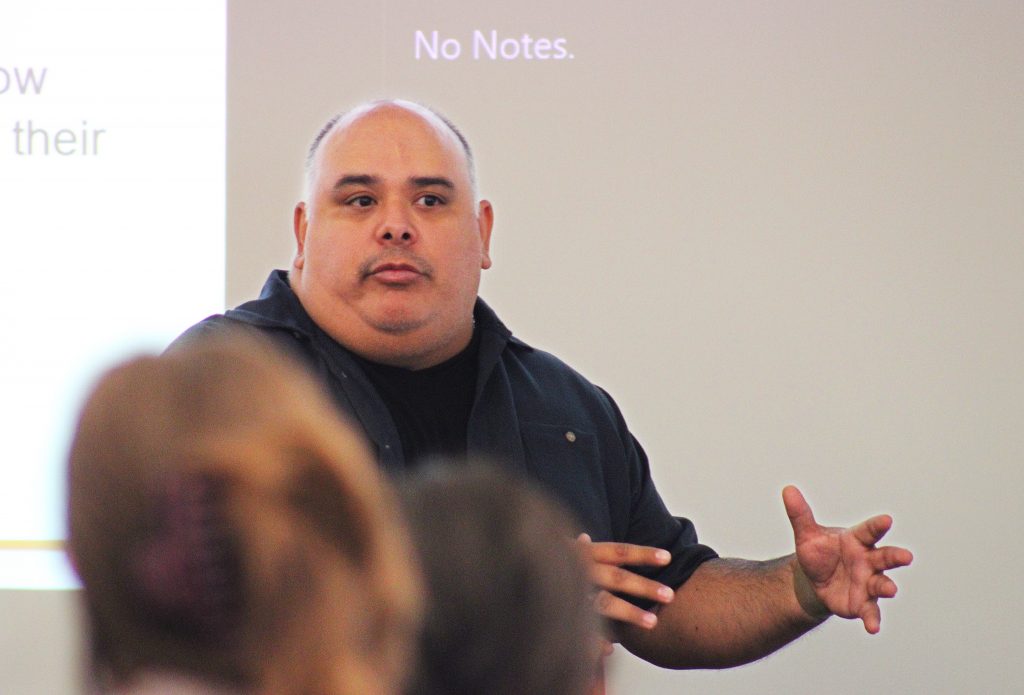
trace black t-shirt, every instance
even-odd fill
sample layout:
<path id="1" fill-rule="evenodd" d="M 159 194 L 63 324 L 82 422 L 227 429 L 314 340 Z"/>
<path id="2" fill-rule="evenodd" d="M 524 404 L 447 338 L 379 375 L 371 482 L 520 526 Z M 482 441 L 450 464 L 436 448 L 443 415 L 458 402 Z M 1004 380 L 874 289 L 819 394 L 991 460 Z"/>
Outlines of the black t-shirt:
<path id="1" fill-rule="evenodd" d="M 466 456 L 468 422 L 474 399 L 479 338 L 475 329 L 472 339 L 464 350 L 443 363 L 425 369 L 415 370 L 381 364 L 360 358 L 361 365 L 387 406 L 397 427 L 406 461 L 414 466 L 426 460 L 435 458 L 462 459 Z"/>

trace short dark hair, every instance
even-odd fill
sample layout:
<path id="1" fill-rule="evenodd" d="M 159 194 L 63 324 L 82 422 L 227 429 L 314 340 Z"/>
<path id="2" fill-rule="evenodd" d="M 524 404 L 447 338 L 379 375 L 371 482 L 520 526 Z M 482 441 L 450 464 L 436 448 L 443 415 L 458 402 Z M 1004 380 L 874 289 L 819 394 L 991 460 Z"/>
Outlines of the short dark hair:
<path id="1" fill-rule="evenodd" d="M 555 499 L 526 480 L 491 466 L 467 465 L 429 468 L 404 482 L 401 491 L 428 585 L 428 611 L 419 660 L 407 695 L 517 694 L 580 695 L 592 687 L 598 663 L 598 620 L 590 597 L 590 586 L 582 555 L 574 551 L 573 536 L 579 525 Z"/>

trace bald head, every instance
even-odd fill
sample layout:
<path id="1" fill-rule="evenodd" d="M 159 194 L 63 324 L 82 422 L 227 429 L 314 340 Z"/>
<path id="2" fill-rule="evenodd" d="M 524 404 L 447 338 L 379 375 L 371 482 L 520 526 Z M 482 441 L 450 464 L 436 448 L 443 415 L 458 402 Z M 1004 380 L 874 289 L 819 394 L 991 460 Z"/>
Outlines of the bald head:
<path id="1" fill-rule="evenodd" d="M 391 110 L 403 110 L 419 116 L 431 124 L 445 137 L 452 137 L 462 151 L 474 200 L 479 200 L 474 157 L 468 141 L 459 129 L 447 118 L 433 109 L 415 102 L 399 99 L 389 99 L 366 102 L 346 111 L 336 114 L 326 122 L 311 143 L 306 156 L 304 170 L 304 197 L 309 197 L 316 174 L 317 156 L 323 142 L 335 131 L 344 128 L 363 117 L 375 112 Z"/>
<path id="2" fill-rule="evenodd" d="M 294 220 L 296 250 L 288 280 L 309 316 L 338 342 L 362 356 L 378 362 L 418 369 L 442 362 L 466 346 L 472 334 L 474 305 L 482 271 L 490 266 L 489 243 L 494 214 L 489 202 L 476 197 L 469 146 L 450 123 L 426 107 L 403 100 L 368 103 L 331 119 L 313 142 L 308 159 L 305 198 L 296 205 Z"/>

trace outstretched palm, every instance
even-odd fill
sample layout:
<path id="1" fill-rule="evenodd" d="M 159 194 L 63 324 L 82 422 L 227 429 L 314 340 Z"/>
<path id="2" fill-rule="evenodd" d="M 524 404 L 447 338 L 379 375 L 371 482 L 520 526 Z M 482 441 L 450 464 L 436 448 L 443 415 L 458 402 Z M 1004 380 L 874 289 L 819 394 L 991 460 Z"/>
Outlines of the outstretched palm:
<path id="1" fill-rule="evenodd" d="M 823 527 L 816 522 L 810 507 L 799 490 L 792 485 L 783 489 L 783 500 L 794 532 L 797 560 L 818 599 L 830 613 L 847 618 L 860 618 L 869 633 L 877 633 L 880 628 L 879 598 L 890 598 L 896 595 L 897 586 L 884 571 L 911 564 L 913 557 L 908 549 L 893 546 L 875 547 L 892 526 L 892 518 L 886 514 L 872 517 L 850 528 Z"/>

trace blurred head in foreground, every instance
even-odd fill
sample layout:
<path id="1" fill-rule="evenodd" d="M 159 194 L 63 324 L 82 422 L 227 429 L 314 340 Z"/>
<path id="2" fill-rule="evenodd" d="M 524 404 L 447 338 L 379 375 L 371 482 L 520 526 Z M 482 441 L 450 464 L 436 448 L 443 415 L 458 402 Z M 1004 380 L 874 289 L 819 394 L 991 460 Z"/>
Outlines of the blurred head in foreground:
<path id="1" fill-rule="evenodd" d="M 576 527 L 568 513 L 551 497 L 529 483 L 490 466 L 431 467 L 402 485 L 402 497 L 420 554 L 428 586 L 429 604 L 419 662 L 408 695 L 577 695 L 591 691 L 600 653 L 597 613 L 593 609 L 586 566 L 573 538 Z"/>
<path id="2" fill-rule="evenodd" d="M 69 465 L 69 553 L 84 586 L 94 671 L 101 688 L 123 692 L 146 691 L 155 678 L 203 683 L 224 692 L 311 695 L 399 692 L 410 661 L 421 612 L 420 578 L 409 560 L 412 550 L 394 500 L 363 445 L 304 372 L 262 344 L 236 338 L 197 342 L 163 356 L 132 359 L 104 375 L 84 406 L 72 446 Z"/>

